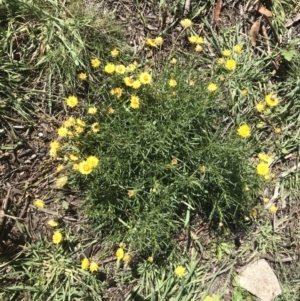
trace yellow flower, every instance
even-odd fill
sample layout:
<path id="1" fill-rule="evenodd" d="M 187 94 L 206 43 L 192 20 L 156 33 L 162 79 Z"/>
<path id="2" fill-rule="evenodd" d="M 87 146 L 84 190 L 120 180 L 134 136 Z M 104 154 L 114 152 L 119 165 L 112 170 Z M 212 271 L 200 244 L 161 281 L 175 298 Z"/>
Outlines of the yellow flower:
<path id="1" fill-rule="evenodd" d="M 172 64 L 176 64 L 177 63 L 177 59 L 176 58 L 172 58 L 171 62 Z"/>
<path id="2" fill-rule="evenodd" d="M 241 89 L 241 94 L 242 96 L 246 96 L 248 93 L 249 92 L 245 89 L 243 89 L 242 91 Z"/>
<path id="3" fill-rule="evenodd" d="M 274 132 L 278 134 L 279 133 L 281 132 L 281 129 L 277 127 L 274 129 Z"/>
<path id="4" fill-rule="evenodd" d="M 74 170 L 78 170 L 79 168 L 79 164 L 75 163 L 72 168 Z"/>
<path id="5" fill-rule="evenodd" d="M 246 138 L 250 136 L 251 135 L 251 131 L 250 127 L 246 124 L 244 124 L 240 126 L 237 131 L 238 135 L 242 137 L 242 138 Z"/>
<path id="6" fill-rule="evenodd" d="M 117 65 L 115 68 L 116 73 L 119 74 L 124 74 L 126 71 L 126 67 L 123 65 Z"/>
<path id="7" fill-rule="evenodd" d="M 100 66 L 101 63 L 99 59 L 97 58 L 93 58 L 92 60 L 91 58 L 91 63 L 92 67 L 96 68 Z"/>
<path id="8" fill-rule="evenodd" d="M 216 84 L 212 83 L 211 82 L 208 86 L 207 90 L 210 92 L 212 92 L 216 91 L 218 87 L 217 86 Z"/>
<path id="9" fill-rule="evenodd" d="M 251 210 L 251 214 L 255 219 L 257 217 L 258 213 L 257 209 L 256 208 L 252 208 Z"/>
<path id="10" fill-rule="evenodd" d="M 67 128 L 63 127 L 60 127 L 57 131 L 58 135 L 61 137 L 66 137 L 68 135 L 68 131 Z"/>
<path id="11" fill-rule="evenodd" d="M 258 112 L 263 112 L 265 109 L 265 105 L 261 102 L 256 104 L 256 108 Z"/>
<path id="12" fill-rule="evenodd" d="M 128 196 L 130 197 L 134 196 L 134 190 L 128 190 Z"/>
<path id="13" fill-rule="evenodd" d="M 262 175 L 264 176 L 268 174 L 269 173 L 269 169 L 268 164 L 267 164 L 264 162 L 259 162 L 256 167 L 256 170 L 258 175 Z"/>
<path id="14" fill-rule="evenodd" d="M 278 100 L 277 96 L 272 94 L 269 94 L 265 96 L 265 101 L 268 106 L 273 107 L 277 105 L 278 104 Z"/>
<path id="15" fill-rule="evenodd" d="M 126 86 L 132 87 L 134 80 L 133 78 L 129 77 L 125 77 L 123 80 Z"/>
<path id="16" fill-rule="evenodd" d="M 185 19 L 180 22 L 182 26 L 184 29 L 192 27 L 193 24 L 191 20 L 189 19 Z"/>
<path id="17" fill-rule="evenodd" d="M 201 172 L 205 172 L 206 171 L 206 167 L 204 165 L 199 168 Z"/>
<path id="18" fill-rule="evenodd" d="M 223 50 L 222 53 L 223 56 L 228 57 L 231 55 L 231 51 L 227 49 L 225 50 Z"/>
<path id="19" fill-rule="evenodd" d="M 66 104 L 70 107 L 72 108 L 77 106 L 78 102 L 78 98 L 75 96 L 69 96 L 66 100 Z"/>
<path id="20" fill-rule="evenodd" d="M 123 258 L 123 261 L 128 264 L 131 260 L 131 256 L 129 254 L 125 254 Z"/>
<path id="21" fill-rule="evenodd" d="M 63 126 L 67 128 L 73 126 L 75 123 L 75 119 L 72 117 L 68 118 L 70 119 L 65 120 Z"/>
<path id="22" fill-rule="evenodd" d="M 60 143 L 57 141 L 52 141 L 50 144 L 50 148 L 53 149 L 58 150 L 60 147 Z"/>
<path id="23" fill-rule="evenodd" d="M 114 112 L 114 110 L 111 106 L 110 108 L 109 106 L 108 111 L 109 114 L 113 114 Z"/>
<path id="24" fill-rule="evenodd" d="M 227 78 L 223 75 L 220 75 L 219 78 L 222 82 L 223 81 Z"/>
<path id="25" fill-rule="evenodd" d="M 153 258 L 152 256 L 149 256 L 147 260 L 148 262 L 152 263 L 154 259 Z"/>
<path id="26" fill-rule="evenodd" d="M 219 58 L 217 61 L 218 64 L 220 65 L 224 64 L 225 60 L 223 58 Z"/>
<path id="27" fill-rule="evenodd" d="M 164 40 L 163 39 L 163 38 L 159 36 L 160 37 L 156 37 L 154 41 L 156 42 L 154 43 L 158 46 L 161 46 L 162 45 Z"/>
<path id="28" fill-rule="evenodd" d="M 81 134 L 84 130 L 84 128 L 80 126 L 78 126 L 75 128 L 75 132 L 78 134 Z"/>
<path id="29" fill-rule="evenodd" d="M 56 221 L 52 219 L 48 221 L 48 225 L 53 228 L 57 227 L 59 223 Z"/>
<path id="30" fill-rule="evenodd" d="M 34 201 L 34 206 L 35 206 L 40 209 L 44 208 L 45 206 L 45 204 L 43 200 L 39 199 L 38 199 Z"/>
<path id="31" fill-rule="evenodd" d="M 262 153 L 260 153 L 259 152 L 258 157 L 260 160 L 265 162 L 268 163 L 272 160 L 272 158 L 266 154 Z"/>
<path id="32" fill-rule="evenodd" d="M 188 38 L 190 43 L 194 44 L 198 41 L 197 40 L 198 37 L 194 35 L 192 35 Z"/>
<path id="33" fill-rule="evenodd" d="M 171 161 L 172 166 L 173 165 L 176 165 L 178 162 L 179 161 L 175 158 L 174 157 Z"/>
<path id="34" fill-rule="evenodd" d="M 178 277 L 182 277 L 185 273 L 185 268 L 182 266 L 178 266 L 177 268 L 176 266 L 175 273 Z"/>
<path id="35" fill-rule="evenodd" d="M 150 84 L 152 80 L 152 79 L 151 75 L 147 72 L 142 72 L 139 77 L 140 82 L 143 84 Z"/>
<path id="36" fill-rule="evenodd" d="M 114 72 L 115 72 L 116 66 L 114 64 L 110 63 L 106 65 L 104 70 L 105 70 L 106 73 L 111 74 Z"/>
<path id="37" fill-rule="evenodd" d="M 177 86 L 177 81 L 173 79 L 170 79 L 169 84 L 169 86 L 173 87 Z"/>
<path id="38" fill-rule="evenodd" d="M 146 45 L 150 46 L 151 47 L 156 47 L 157 45 L 154 39 L 148 38 L 146 40 Z"/>
<path id="39" fill-rule="evenodd" d="M 135 80 L 132 84 L 132 88 L 135 89 L 136 89 L 140 88 L 141 84 L 141 81 L 139 80 Z"/>
<path id="40" fill-rule="evenodd" d="M 201 45 L 196 45 L 195 50 L 197 52 L 201 52 L 203 49 Z"/>
<path id="41" fill-rule="evenodd" d="M 225 68 L 230 71 L 234 71 L 236 68 L 236 61 L 232 59 L 228 59 L 227 61 L 226 59 Z"/>
<path id="42" fill-rule="evenodd" d="M 267 203 L 269 202 L 269 198 L 263 198 L 263 200 L 266 204 Z"/>
<path id="43" fill-rule="evenodd" d="M 78 74 L 79 79 L 84 80 L 88 79 L 87 78 L 87 77 L 86 73 L 82 72 Z"/>
<path id="44" fill-rule="evenodd" d="M 57 154 L 57 150 L 52 148 L 51 148 L 49 152 L 49 156 L 54 159 L 56 159 L 58 155 Z"/>
<path id="45" fill-rule="evenodd" d="M 64 165 L 61 164 L 57 166 L 56 171 L 59 172 L 63 170 L 65 168 Z"/>
<path id="46" fill-rule="evenodd" d="M 82 261 L 81 264 L 82 271 L 83 270 L 88 270 L 90 263 L 89 259 L 85 257 Z"/>
<path id="47" fill-rule="evenodd" d="M 99 159 L 95 156 L 89 156 L 86 160 L 87 163 L 93 168 L 95 168 L 99 163 Z"/>
<path id="48" fill-rule="evenodd" d="M 138 109 L 140 105 L 140 101 L 138 96 L 131 96 L 130 103 L 130 107 L 134 109 Z"/>
<path id="49" fill-rule="evenodd" d="M 200 45 L 204 44 L 204 39 L 201 37 L 197 37 L 196 42 L 196 43 Z"/>
<path id="50" fill-rule="evenodd" d="M 52 240 L 54 244 L 58 244 L 62 242 L 63 238 L 63 236 L 61 232 L 59 231 L 55 231 L 52 237 Z"/>
<path id="51" fill-rule="evenodd" d="M 136 65 L 134 64 L 130 64 L 126 67 L 126 71 L 128 72 L 132 72 L 135 71 L 136 67 Z"/>
<path id="52" fill-rule="evenodd" d="M 278 209 L 275 205 L 272 205 L 269 209 L 271 213 L 276 213 Z"/>
<path id="53" fill-rule="evenodd" d="M 97 108 L 95 107 L 90 107 L 88 110 L 88 114 L 93 115 L 95 115 L 97 112 Z"/>
<path id="54" fill-rule="evenodd" d="M 122 89 L 117 87 L 118 88 L 113 89 L 110 91 L 111 95 L 115 95 L 118 99 L 119 98 L 122 96 Z"/>
<path id="55" fill-rule="evenodd" d="M 100 126 L 98 122 L 94 123 L 91 125 L 92 132 L 93 131 L 95 133 L 99 132 L 100 130 Z"/>
<path id="56" fill-rule="evenodd" d="M 86 125 L 84 121 L 78 118 L 76 120 L 76 124 L 82 127 L 86 127 L 84 126 Z"/>
<path id="57" fill-rule="evenodd" d="M 236 45 L 233 47 L 233 51 L 238 54 L 240 54 L 242 51 L 242 46 L 241 46 L 237 44 L 238 45 Z"/>
<path id="58" fill-rule="evenodd" d="M 62 176 L 64 177 L 59 177 L 56 181 L 56 188 L 60 189 L 64 187 L 68 181 L 68 177 L 66 176 Z"/>
<path id="59" fill-rule="evenodd" d="M 110 52 L 112 57 L 117 57 L 119 53 L 119 50 L 116 48 L 115 48 Z"/>
<path id="60" fill-rule="evenodd" d="M 77 161 L 79 158 L 77 155 L 73 154 L 72 153 L 69 157 L 71 161 Z"/>
<path id="61" fill-rule="evenodd" d="M 117 261 L 118 260 L 119 260 L 123 259 L 124 255 L 124 251 L 123 248 L 118 248 L 116 252 Z"/>
<path id="62" fill-rule="evenodd" d="M 99 268 L 98 264 L 95 262 L 91 262 L 90 267 L 90 271 L 93 272 L 97 272 Z"/>
<path id="63" fill-rule="evenodd" d="M 78 164 L 78 169 L 80 173 L 86 175 L 91 173 L 93 168 L 85 161 L 83 161 Z"/>

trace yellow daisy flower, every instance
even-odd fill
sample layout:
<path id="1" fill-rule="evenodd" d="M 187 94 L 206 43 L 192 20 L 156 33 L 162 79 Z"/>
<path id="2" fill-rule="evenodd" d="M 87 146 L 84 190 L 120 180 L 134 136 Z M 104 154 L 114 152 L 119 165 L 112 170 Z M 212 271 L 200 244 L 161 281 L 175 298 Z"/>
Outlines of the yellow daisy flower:
<path id="1" fill-rule="evenodd" d="M 161 46 L 162 45 L 164 40 L 163 39 L 163 38 L 159 36 L 160 37 L 156 37 L 154 41 L 156 42 L 154 43 L 158 46 Z"/>
<path id="2" fill-rule="evenodd" d="M 134 80 L 132 84 L 132 88 L 135 89 L 139 89 L 141 85 L 141 81 L 139 80 Z"/>
<path id="3" fill-rule="evenodd" d="M 91 125 L 91 130 L 95 133 L 99 132 L 100 130 L 100 126 L 98 122 L 94 123 Z"/>
<path id="4" fill-rule="evenodd" d="M 88 79 L 87 78 L 87 77 L 86 73 L 82 72 L 78 74 L 79 79 L 84 80 Z"/>
<path id="5" fill-rule="evenodd" d="M 35 200 L 33 204 L 35 204 L 33 205 L 40 209 L 43 209 L 45 206 L 45 204 L 43 200 L 39 199 Z"/>
<path id="6" fill-rule="evenodd" d="M 52 141 L 50 144 L 50 148 L 57 150 L 60 148 L 60 143 L 57 141 Z"/>
<path id="7" fill-rule="evenodd" d="M 110 63 L 108 63 L 105 67 L 104 71 L 109 74 L 111 74 L 115 72 L 116 68 L 116 66 L 114 64 Z"/>
<path id="8" fill-rule="evenodd" d="M 212 83 L 211 82 L 208 86 L 207 90 L 210 92 L 213 92 L 217 90 L 218 88 L 216 84 Z"/>
<path id="9" fill-rule="evenodd" d="M 143 84 L 150 84 L 152 80 L 152 76 L 147 72 L 142 72 L 139 77 L 140 82 Z"/>
<path id="10" fill-rule="evenodd" d="M 59 231 L 55 231 L 52 237 L 52 240 L 54 244 L 58 244 L 62 242 L 63 238 L 63 236 L 61 232 Z"/>
<path id="11" fill-rule="evenodd" d="M 201 52 L 203 49 L 204 48 L 200 45 L 196 45 L 195 50 L 197 52 Z"/>
<path id="12" fill-rule="evenodd" d="M 237 131 L 238 135 L 242 137 L 242 138 L 246 138 L 250 136 L 251 135 L 251 131 L 250 127 L 246 124 L 244 124 L 240 126 Z"/>
<path id="13" fill-rule="evenodd" d="M 226 60 L 225 64 L 225 68 L 230 71 L 234 71 L 236 68 L 236 61 L 233 59 L 229 59 L 227 60 Z"/>
<path id="14" fill-rule="evenodd" d="M 97 58 L 93 58 L 92 60 L 91 58 L 91 63 L 92 67 L 96 68 L 100 66 L 101 63 L 99 59 Z"/>
<path id="15" fill-rule="evenodd" d="M 182 27 L 185 29 L 192 27 L 193 24 L 191 20 L 189 19 L 185 19 L 180 22 Z"/>
<path id="16" fill-rule="evenodd" d="M 126 86 L 132 87 L 134 80 L 133 78 L 129 77 L 125 77 L 123 80 Z"/>
<path id="17" fill-rule="evenodd" d="M 78 102 L 78 98 L 75 96 L 70 96 L 66 99 L 66 103 L 69 107 L 73 108 L 77 106 Z"/>
<path id="18" fill-rule="evenodd" d="M 272 107 L 277 106 L 278 102 L 279 102 L 277 96 L 272 94 L 269 94 L 265 96 L 265 101 L 267 105 L 268 106 Z"/>
<path id="19" fill-rule="evenodd" d="M 117 65 L 115 68 L 115 72 L 118 74 L 124 74 L 126 71 L 126 67 L 123 65 Z"/>
<path id="20" fill-rule="evenodd" d="M 231 51 L 227 49 L 226 49 L 222 51 L 222 55 L 226 57 L 229 57 L 231 55 Z"/>
<path id="21" fill-rule="evenodd" d="M 66 137 L 68 135 L 68 131 L 67 128 L 63 127 L 60 127 L 57 131 L 58 135 L 61 137 Z"/>
<path id="22" fill-rule="evenodd" d="M 79 163 L 78 166 L 78 171 L 82 174 L 87 175 L 91 173 L 93 169 L 92 166 L 85 161 L 83 161 Z"/>
<path id="23" fill-rule="evenodd" d="M 236 44 L 233 48 L 233 51 L 238 54 L 242 53 L 242 46 L 241 46 L 237 44 L 237 46 Z"/>
<path id="24" fill-rule="evenodd" d="M 123 261 L 128 264 L 131 260 L 131 256 L 129 254 L 125 254 L 123 258 Z"/>
<path id="25" fill-rule="evenodd" d="M 97 112 L 97 108 L 95 107 L 92 107 L 88 108 L 88 114 L 93 115 L 95 115 Z"/>
<path id="26" fill-rule="evenodd" d="M 47 224 L 51 227 L 54 228 L 58 226 L 60 224 L 58 222 L 52 219 L 50 220 L 49 220 Z"/>
<path id="27" fill-rule="evenodd" d="M 177 81 L 174 79 L 170 79 L 169 84 L 170 87 L 174 87 L 177 86 Z"/>
<path id="28" fill-rule="evenodd" d="M 262 153 L 259 153 L 258 156 L 259 159 L 264 162 L 269 163 L 272 159 L 271 157 L 266 154 Z"/>
<path id="29" fill-rule="evenodd" d="M 275 205 L 272 205 L 269 209 L 270 212 L 272 213 L 276 213 L 278 209 Z"/>
<path id="30" fill-rule="evenodd" d="M 110 52 L 112 57 L 117 57 L 119 53 L 119 50 L 116 48 L 115 48 Z"/>
<path id="31" fill-rule="evenodd" d="M 116 256 L 117 260 L 122 260 L 124 256 L 124 252 L 123 248 L 118 248 L 116 252 Z"/>
<path id="32" fill-rule="evenodd" d="M 89 259 L 85 257 L 82 261 L 81 264 L 82 271 L 83 270 L 88 270 L 90 263 Z"/>
<path id="33" fill-rule="evenodd" d="M 256 108 L 258 112 L 263 112 L 265 109 L 265 105 L 261 102 L 256 104 Z"/>
<path id="34" fill-rule="evenodd" d="M 130 107 L 134 109 L 138 109 L 140 105 L 140 101 L 138 96 L 131 96 L 130 103 Z"/>
<path id="35" fill-rule="evenodd" d="M 99 159 L 95 156 L 89 156 L 86 160 L 87 163 L 93 168 L 95 168 L 99 163 Z"/>
<path id="36" fill-rule="evenodd" d="M 90 265 L 90 271 L 93 272 L 97 272 L 99 269 L 99 267 L 97 263 L 95 262 L 91 262 Z"/>
<path id="37" fill-rule="evenodd" d="M 194 44 L 198 41 L 197 40 L 198 37 L 194 35 L 191 35 L 188 39 L 190 43 Z"/>
<path id="38" fill-rule="evenodd" d="M 264 176 L 268 174 L 269 172 L 269 168 L 267 163 L 263 162 L 259 162 L 256 167 L 256 171 L 258 175 L 262 175 Z"/>
<path id="39" fill-rule="evenodd" d="M 185 268 L 182 266 L 178 266 L 177 268 L 176 266 L 175 273 L 178 277 L 183 277 L 185 273 Z"/>

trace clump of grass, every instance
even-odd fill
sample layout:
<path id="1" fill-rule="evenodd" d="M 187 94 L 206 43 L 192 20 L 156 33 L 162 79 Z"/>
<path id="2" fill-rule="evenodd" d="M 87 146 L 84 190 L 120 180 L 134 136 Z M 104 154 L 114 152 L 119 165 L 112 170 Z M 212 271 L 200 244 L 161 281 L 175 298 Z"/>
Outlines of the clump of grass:
<path id="1" fill-rule="evenodd" d="M 149 252 L 159 252 L 170 246 L 175 233 L 182 224 L 184 217 L 186 226 L 190 221 L 190 213 L 199 214 L 216 227 L 242 226 L 255 202 L 264 175 L 269 177 L 269 169 L 267 163 L 261 163 L 256 170 L 253 160 L 248 159 L 255 153 L 256 148 L 252 142 L 251 125 L 257 114 L 256 109 L 246 118 L 245 112 L 249 109 L 249 99 L 247 94 L 253 92 L 259 77 L 267 79 L 266 75 L 251 70 L 251 63 L 243 64 L 245 58 L 251 56 L 250 50 L 240 45 L 215 45 L 211 40 L 210 45 L 221 56 L 207 65 L 208 55 L 203 54 L 202 67 L 199 72 L 194 66 L 200 50 L 204 53 L 208 46 L 202 37 L 197 37 L 191 29 L 188 40 L 197 46 L 186 56 L 178 57 L 178 61 L 168 61 L 159 74 L 143 68 L 143 63 L 127 62 L 108 52 L 101 65 L 96 66 L 90 77 L 88 94 L 90 101 L 90 108 L 78 98 L 73 104 L 67 100 L 71 113 L 75 106 L 80 106 L 84 120 L 68 119 L 59 131 L 59 135 L 66 141 L 61 153 L 69 156 L 71 152 L 76 154 L 76 164 L 69 160 L 68 166 L 74 170 L 71 177 L 75 186 L 87 191 L 86 207 L 91 218 L 103 228 L 108 227 L 119 240 L 124 239 L 132 248 Z M 264 59 L 255 62 L 258 69 L 263 69 Z M 158 49 L 162 44 L 161 39 L 158 46 L 153 42 L 151 46 Z M 102 78 L 101 85 L 97 79 Z"/>

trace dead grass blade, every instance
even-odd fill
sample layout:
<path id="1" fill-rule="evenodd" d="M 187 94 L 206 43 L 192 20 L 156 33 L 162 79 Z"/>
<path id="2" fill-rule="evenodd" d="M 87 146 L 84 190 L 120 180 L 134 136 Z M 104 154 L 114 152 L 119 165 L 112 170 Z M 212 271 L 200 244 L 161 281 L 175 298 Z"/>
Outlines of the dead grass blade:
<path id="1" fill-rule="evenodd" d="M 256 21 L 254 22 L 250 30 L 251 44 L 252 46 L 256 46 L 259 38 L 259 33 L 261 22 L 261 17 Z"/>
<path id="2" fill-rule="evenodd" d="M 273 17 L 272 12 L 269 10 L 259 1 L 254 7 L 254 9 L 258 11 L 258 12 L 266 17 L 270 18 Z"/>
<path id="3" fill-rule="evenodd" d="M 222 5 L 223 4 L 222 0 L 218 0 L 215 7 L 214 12 L 214 21 L 217 27 L 219 27 L 220 23 L 220 16 Z"/>

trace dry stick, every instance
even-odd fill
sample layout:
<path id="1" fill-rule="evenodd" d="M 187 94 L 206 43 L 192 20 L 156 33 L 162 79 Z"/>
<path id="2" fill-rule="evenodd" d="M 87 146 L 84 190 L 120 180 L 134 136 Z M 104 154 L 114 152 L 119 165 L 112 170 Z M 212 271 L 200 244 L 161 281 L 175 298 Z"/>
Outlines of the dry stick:
<path id="1" fill-rule="evenodd" d="M 39 208 L 38 211 L 44 212 L 44 213 L 52 215 L 58 216 L 58 213 L 54 211 L 46 209 Z M 64 216 L 61 218 L 67 220 L 72 221 L 77 221 L 77 219 L 65 216 Z M 30 207 L 35 209 L 37 208 L 33 205 L 30 205 Z"/>
<path id="2" fill-rule="evenodd" d="M 7 209 L 9 204 L 9 200 L 11 189 L 11 187 L 9 187 L 6 195 L 4 199 L 3 198 L 2 207 L 0 211 L 0 229 L 1 231 L 3 226 L 4 228 L 5 220 L 5 213 Z"/>
<path id="3" fill-rule="evenodd" d="M 189 14 L 190 10 L 190 0 L 186 0 L 185 2 L 184 15 L 185 16 Z"/>

